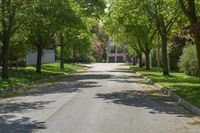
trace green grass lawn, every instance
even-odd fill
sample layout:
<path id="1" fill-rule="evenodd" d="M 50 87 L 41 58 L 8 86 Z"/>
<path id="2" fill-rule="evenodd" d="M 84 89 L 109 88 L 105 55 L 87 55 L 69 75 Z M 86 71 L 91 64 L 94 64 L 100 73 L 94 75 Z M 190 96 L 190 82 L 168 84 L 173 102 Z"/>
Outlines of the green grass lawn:
<path id="1" fill-rule="evenodd" d="M 63 70 L 62 71 L 59 67 L 59 63 L 53 63 L 51 64 L 44 64 L 42 67 L 42 72 L 43 73 L 39 74 L 35 72 L 35 67 L 33 66 L 31 66 L 24 68 L 16 70 L 13 70 L 15 69 L 9 71 L 10 79 L 8 80 L 4 80 L 0 79 L 0 88 L 4 89 L 10 87 L 21 85 L 24 83 L 28 83 L 29 82 L 38 80 L 42 79 L 47 78 L 50 76 L 62 75 L 63 74 L 67 72 L 75 72 L 79 70 L 83 69 L 83 67 L 76 65 L 69 64 L 65 64 L 65 69 Z"/>
<path id="2" fill-rule="evenodd" d="M 147 70 L 144 68 L 140 68 L 135 66 L 131 66 L 131 69 L 137 71 L 153 80 L 153 81 L 158 83 L 161 85 L 170 89 L 175 93 L 191 103 L 200 108 L 200 80 L 198 77 L 190 76 L 187 75 L 183 73 L 171 72 L 170 76 L 163 76 L 162 73 L 162 69 L 158 68 L 152 68 L 151 70 Z"/>

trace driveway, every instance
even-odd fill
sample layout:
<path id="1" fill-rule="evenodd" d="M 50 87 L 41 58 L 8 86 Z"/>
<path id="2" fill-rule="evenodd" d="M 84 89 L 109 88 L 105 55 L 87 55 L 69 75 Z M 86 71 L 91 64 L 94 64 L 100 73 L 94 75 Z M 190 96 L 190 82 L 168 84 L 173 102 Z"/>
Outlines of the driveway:
<path id="1" fill-rule="evenodd" d="M 0 105 L 0 133 L 30 133 L 34 132 L 41 133 L 200 133 L 200 120 L 168 97 L 161 94 L 132 72 L 126 69 L 128 67 L 124 64 L 92 64 L 87 66 L 91 68 L 86 72 L 70 75 L 65 79 L 47 86 L 38 88 L 25 93 L 25 94 L 12 98 L 1 100 Z"/>

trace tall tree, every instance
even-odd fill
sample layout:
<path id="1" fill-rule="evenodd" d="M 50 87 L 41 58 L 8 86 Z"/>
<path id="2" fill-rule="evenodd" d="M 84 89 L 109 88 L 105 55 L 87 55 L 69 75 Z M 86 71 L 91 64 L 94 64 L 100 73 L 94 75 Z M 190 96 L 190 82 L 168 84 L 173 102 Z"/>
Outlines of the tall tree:
<path id="1" fill-rule="evenodd" d="M 85 24 L 84 24 L 80 18 L 76 18 L 76 20 L 74 17 L 74 22 L 71 18 L 71 23 L 66 24 L 68 25 L 64 25 L 64 27 L 60 30 L 59 31 L 57 35 L 58 41 L 59 39 L 60 49 L 60 68 L 63 69 L 64 69 L 64 57 L 65 57 L 64 55 L 66 51 L 64 51 L 65 47 L 69 48 L 67 49 L 72 49 L 72 44 L 73 42 L 77 42 L 78 39 L 79 41 L 79 36 L 80 36 L 82 31 L 82 33 L 84 32 L 86 33 L 87 31 L 88 34 L 85 34 L 89 36 L 89 31 L 88 33 L 87 30 L 87 28 Z M 78 43 L 73 45 L 77 45 L 81 47 L 80 45 L 82 44 Z"/>
<path id="2" fill-rule="evenodd" d="M 106 32 L 105 28 L 103 24 L 98 24 L 94 26 L 93 31 L 94 32 L 96 37 L 95 40 L 96 46 L 95 46 L 97 50 L 97 54 L 99 55 L 99 59 L 97 59 L 101 61 L 101 62 L 106 60 L 107 59 L 107 55 L 106 50 L 107 44 L 109 40 L 109 37 L 107 33 Z"/>
<path id="3" fill-rule="evenodd" d="M 197 55 L 198 61 L 199 77 L 200 75 L 200 20 L 198 14 L 199 10 L 196 8 L 199 8 L 200 6 L 197 0 L 179 0 L 179 4 L 186 17 L 189 19 L 190 25 L 190 32 L 192 35 L 194 39 L 194 41 L 196 45 Z"/>
<path id="4" fill-rule="evenodd" d="M 23 63 L 26 56 L 27 52 L 28 51 L 32 48 L 31 47 L 28 42 L 27 33 L 26 28 L 23 26 L 21 26 L 15 33 L 12 38 L 10 43 L 11 43 L 9 50 L 9 62 L 11 62 L 13 67 L 13 65 L 14 63 L 17 70 L 19 64 L 21 66 L 26 64 Z"/>
<path id="5" fill-rule="evenodd" d="M 90 44 L 89 39 L 92 34 L 90 31 L 93 25 L 94 23 L 95 25 L 95 20 L 99 20 L 100 15 L 102 15 L 104 11 L 105 5 L 105 4 L 104 0 L 99 0 L 95 1 L 89 0 L 69 0 L 70 5 L 72 10 L 68 11 L 68 14 L 71 14 L 71 18 L 66 20 L 66 23 L 61 27 L 63 27 L 59 32 L 59 37 L 61 49 L 60 58 L 61 56 L 60 68 L 63 69 L 64 67 L 64 47 L 68 46 L 69 48 L 71 43 L 73 43 L 73 47 L 74 58 L 76 58 L 76 56 L 79 50 L 78 49 L 79 46 L 81 48 L 83 44 L 82 42 L 76 42 L 82 40 L 83 42 L 85 41 L 89 43 L 87 44 Z M 77 46 L 78 44 L 78 48 Z"/>
<path id="6" fill-rule="evenodd" d="M 17 1 L 15 0 L 2 0 L 0 3 L 1 4 L 0 9 L 1 9 L 0 12 L 1 22 L 0 20 L 1 25 L 0 36 L 0 40 L 2 43 L 2 78 L 5 79 L 9 79 L 8 69 L 8 65 L 9 49 L 12 36 L 14 35 L 16 31 L 20 26 L 25 19 L 24 16 L 24 11 L 28 2 L 24 0 Z"/>
<path id="7" fill-rule="evenodd" d="M 38 0 L 34 0 L 34 6 L 30 6 L 29 11 L 29 20 L 27 24 L 27 27 L 29 30 L 30 31 L 29 36 L 30 43 L 37 48 L 37 64 L 36 71 L 37 73 L 41 73 L 42 60 L 42 56 L 44 48 L 51 44 L 52 40 L 52 39 L 57 31 L 59 31 L 59 30 L 65 22 L 66 17 L 70 17 L 70 14 L 67 14 L 68 9 L 69 5 L 67 1 L 68 0 L 60 0 L 54 1 L 50 0 L 44 1 Z"/>
<path id="8" fill-rule="evenodd" d="M 130 40 L 125 44 L 131 44 L 132 49 L 133 48 L 135 47 L 136 52 L 139 53 L 137 49 L 139 48 L 144 54 L 145 52 L 146 60 L 146 69 L 150 69 L 150 51 L 152 47 L 152 40 L 156 32 L 155 28 L 151 21 L 149 21 L 149 18 L 147 12 L 145 12 L 144 7 L 142 3 L 134 0 L 117 0 L 113 2 L 112 3 L 110 10 L 110 19 L 112 20 L 112 24 L 107 24 L 109 25 L 114 25 L 112 26 L 108 26 L 112 29 L 111 32 L 110 32 L 115 41 L 116 39 L 114 38 L 121 39 L 120 41 L 125 42 L 127 42 L 126 40 Z M 117 35 L 117 37 L 113 37 L 114 36 L 112 35 L 116 36 L 116 34 L 120 34 L 124 32 L 123 39 Z M 129 43 L 131 39 L 134 43 Z"/>
<path id="9" fill-rule="evenodd" d="M 68 42 L 73 41 L 75 41 L 70 38 L 74 38 L 72 37 L 77 35 L 71 34 L 71 32 L 75 29 L 77 29 L 86 28 L 86 27 L 78 14 L 76 14 L 76 13 L 72 8 L 70 3 L 68 7 L 66 10 L 66 12 L 67 14 L 63 16 L 63 21 L 61 22 L 63 22 L 61 26 L 63 27 L 59 29 L 57 33 L 57 37 L 59 41 L 60 47 L 60 68 L 63 69 L 64 69 L 64 51 L 65 53 L 64 49 L 67 45 Z"/>
<path id="10" fill-rule="evenodd" d="M 170 32 L 171 28 L 176 21 L 178 17 L 178 6 L 176 6 L 176 3 L 172 0 L 149 0 L 144 2 L 144 6 L 145 6 L 149 14 L 152 18 L 154 23 L 157 28 L 159 34 L 161 38 L 162 46 L 162 57 L 163 71 L 163 75 L 169 75 L 168 55 L 167 45 L 168 41 L 168 33 Z"/>

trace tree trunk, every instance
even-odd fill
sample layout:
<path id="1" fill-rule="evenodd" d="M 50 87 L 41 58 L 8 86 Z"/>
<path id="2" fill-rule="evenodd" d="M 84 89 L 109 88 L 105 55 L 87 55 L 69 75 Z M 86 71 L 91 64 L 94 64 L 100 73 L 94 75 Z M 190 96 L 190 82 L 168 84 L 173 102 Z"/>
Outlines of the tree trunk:
<path id="1" fill-rule="evenodd" d="M 76 62 L 76 52 L 74 47 L 73 49 L 73 64 L 77 63 Z"/>
<path id="2" fill-rule="evenodd" d="M 195 35 L 195 41 L 197 53 L 198 65 L 198 75 L 200 78 L 200 35 Z"/>
<path id="3" fill-rule="evenodd" d="M 16 67 L 16 71 L 18 68 L 18 61 L 19 59 L 17 54 L 16 59 L 16 65 L 15 63 Z"/>
<path id="4" fill-rule="evenodd" d="M 148 42 L 145 46 L 145 51 L 146 63 L 145 62 L 146 66 L 146 70 L 150 70 L 150 51 Z"/>
<path id="5" fill-rule="evenodd" d="M 43 48 L 40 46 L 38 46 L 37 49 L 37 62 L 36 71 L 37 73 L 41 73 L 42 65 L 42 58 Z"/>
<path id="6" fill-rule="evenodd" d="M 161 38 L 162 40 L 162 55 L 163 69 L 163 75 L 169 75 L 168 61 L 167 46 L 167 38 L 166 34 L 163 34 Z"/>
<path id="7" fill-rule="evenodd" d="M 136 57 L 133 57 L 133 65 L 135 66 L 137 64 Z"/>
<path id="8" fill-rule="evenodd" d="M 60 69 L 64 69 L 64 38 L 61 34 L 60 39 L 61 50 L 60 57 Z"/>
<path id="9" fill-rule="evenodd" d="M 135 61 L 135 65 L 139 64 L 138 63 L 137 56 L 134 57 Z"/>
<path id="10" fill-rule="evenodd" d="M 146 61 L 146 70 L 150 70 L 150 57 L 149 53 L 150 53 L 148 50 L 146 53 L 145 51 Z"/>
<path id="11" fill-rule="evenodd" d="M 9 49 L 9 43 L 5 42 L 3 42 L 2 51 L 2 79 L 6 79 L 5 80 L 9 79 L 8 68 L 9 67 L 8 63 Z"/>
<path id="12" fill-rule="evenodd" d="M 142 54 L 140 54 L 139 57 L 139 67 L 142 68 L 143 67 L 142 58 Z"/>
<path id="13" fill-rule="evenodd" d="M 160 38 L 158 34 L 158 49 L 157 53 L 158 51 L 157 56 L 157 67 L 158 67 L 162 66 L 160 64 L 160 58 L 161 60 L 160 53 Z"/>

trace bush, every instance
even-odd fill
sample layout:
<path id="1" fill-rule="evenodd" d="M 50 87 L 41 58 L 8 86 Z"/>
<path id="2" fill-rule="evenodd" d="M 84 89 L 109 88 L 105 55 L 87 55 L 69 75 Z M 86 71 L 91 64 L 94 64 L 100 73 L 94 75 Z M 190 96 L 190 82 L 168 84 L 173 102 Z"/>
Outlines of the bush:
<path id="1" fill-rule="evenodd" d="M 170 70 L 173 71 L 179 71 L 178 62 L 179 64 L 180 57 L 183 53 L 183 49 L 186 45 L 189 41 L 190 42 L 187 38 L 180 33 L 173 33 L 171 40 L 171 45 L 169 47 L 169 60 Z"/>
<path id="2" fill-rule="evenodd" d="M 96 61 L 96 60 L 93 56 L 89 56 L 88 59 L 88 63 L 95 63 Z"/>
<path id="3" fill-rule="evenodd" d="M 187 46 L 183 49 L 183 53 L 181 57 L 180 58 L 179 64 L 178 65 L 180 69 L 180 71 L 181 71 L 189 75 L 196 76 L 198 76 L 198 63 L 197 56 L 196 47 L 193 45 L 189 45 Z"/>

